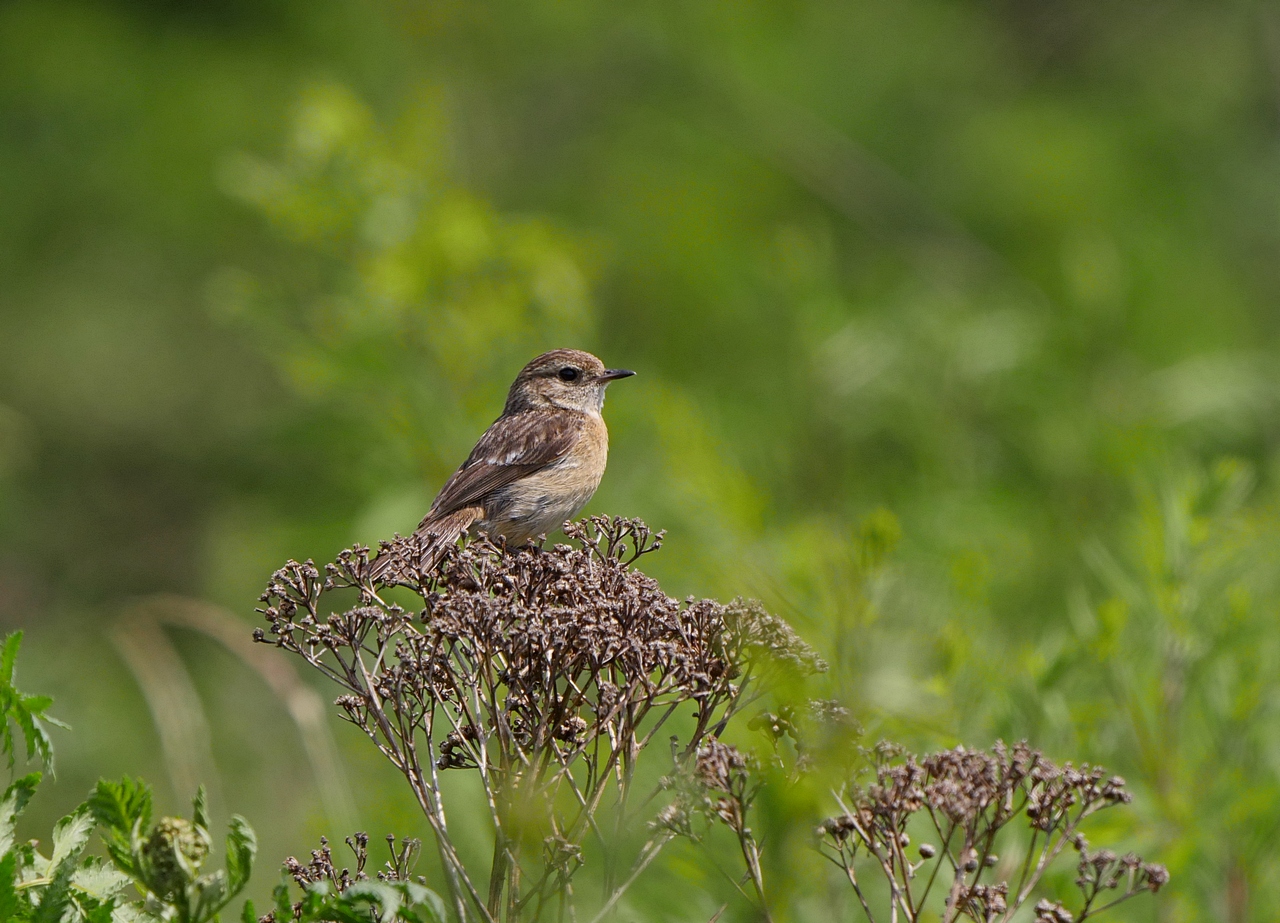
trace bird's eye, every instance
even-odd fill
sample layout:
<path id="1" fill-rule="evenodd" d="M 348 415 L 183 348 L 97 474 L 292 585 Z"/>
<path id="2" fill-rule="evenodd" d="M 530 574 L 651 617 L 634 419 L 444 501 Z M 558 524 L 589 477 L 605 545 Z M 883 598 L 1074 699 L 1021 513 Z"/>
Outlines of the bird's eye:
<path id="1" fill-rule="evenodd" d="M 578 369 L 571 367 L 562 367 L 557 374 L 561 381 L 570 382 L 576 381 L 579 377 L 580 373 Z"/>

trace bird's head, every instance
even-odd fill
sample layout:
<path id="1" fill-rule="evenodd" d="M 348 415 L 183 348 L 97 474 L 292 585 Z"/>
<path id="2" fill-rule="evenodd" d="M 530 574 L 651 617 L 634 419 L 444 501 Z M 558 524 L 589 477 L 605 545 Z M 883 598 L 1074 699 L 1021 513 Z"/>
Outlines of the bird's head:
<path id="1" fill-rule="evenodd" d="M 538 356 L 525 366 L 514 381 L 509 392 L 504 413 L 508 414 L 528 409 L 558 407 L 597 415 L 603 407 L 606 388 L 611 381 L 633 375 L 632 371 L 624 369 L 607 369 L 597 357 L 584 351 L 571 349 L 556 349 Z"/>

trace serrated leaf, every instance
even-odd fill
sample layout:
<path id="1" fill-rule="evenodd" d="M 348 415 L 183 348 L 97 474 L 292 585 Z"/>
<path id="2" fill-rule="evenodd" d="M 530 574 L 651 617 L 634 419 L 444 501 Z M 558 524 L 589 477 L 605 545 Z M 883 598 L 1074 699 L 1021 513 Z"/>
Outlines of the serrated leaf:
<path id="1" fill-rule="evenodd" d="M 229 831 L 226 841 L 226 864 L 228 879 L 229 895 L 234 896 L 244 888 L 250 877 L 257 848 L 256 835 L 246 820 L 238 815 L 232 815 L 229 824 Z"/>
<path id="2" fill-rule="evenodd" d="M 52 770 L 52 744 L 41 722 L 49 719 L 44 713 L 52 704 L 52 700 L 46 696 L 23 694 L 15 688 L 14 681 L 16 660 L 22 637 L 22 632 L 15 632 L 6 636 L 0 646 L 0 746 L 4 751 L 10 770 L 14 766 L 16 753 L 11 723 L 17 725 L 22 734 L 28 760 L 38 754 L 46 767 Z"/>
<path id="3" fill-rule="evenodd" d="M 125 903 L 115 908 L 112 917 L 112 923 L 162 923 L 161 919 L 146 911 L 136 903 Z"/>
<path id="4" fill-rule="evenodd" d="M 200 785 L 193 800 L 193 822 L 194 826 L 208 832 L 210 828 L 210 823 L 208 815 L 207 798 L 207 794 L 204 786 Z"/>
<path id="5" fill-rule="evenodd" d="M 103 903 L 97 904 L 86 911 L 83 916 L 84 923 L 113 923 L 115 918 L 114 911 L 114 901 L 110 900 Z M 64 919 L 63 923 L 68 923 Z"/>
<path id="6" fill-rule="evenodd" d="M 78 812 L 61 820 L 54 831 L 54 857 L 50 862 L 50 870 L 53 874 L 53 881 L 41 891 L 40 902 L 32 919 L 33 923 L 61 923 L 63 916 L 71 905 L 71 880 L 76 868 L 76 860 L 88 839 L 93 826 L 92 818 L 85 812 Z"/>
<path id="7" fill-rule="evenodd" d="M 79 856 L 87 842 L 94 828 L 95 822 L 87 807 L 82 808 L 60 820 L 53 830 L 53 849 L 50 859 L 51 872 L 59 874 L 63 865 Z"/>
<path id="8" fill-rule="evenodd" d="M 0 857 L 7 855 L 13 847 L 16 819 L 33 795 L 42 777 L 40 773 L 33 773 L 15 780 L 6 790 L 0 800 Z"/>
<path id="9" fill-rule="evenodd" d="M 0 684 L 11 686 L 13 682 L 16 659 L 24 633 L 19 630 L 6 635 L 0 648 Z"/>
<path id="10" fill-rule="evenodd" d="M 19 904 L 19 898 L 15 888 L 17 872 L 16 861 L 16 853 L 11 852 L 0 859 L 0 921 L 7 921 L 16 917 Z"/>
<path id="11" fill-rule="evenodd" d="M 128 836 L 132 830 L 135 821 L 140 819 L 143 826 L 149 826 L 152 810 L 152 801 L 150 789 L 144 781 L 126 776 L 118 782 L 100 779 L 89 797 L 88 805 L 98 823 L 107 828 Z"/>
<path id="12" fill-rule="evenodd" d="M 24 696 L 10 709 L 10 716 L 16 722 L 23 733 L 28 761 L 38 754 L 43 764 L 52 771 L 52 742 L 40 722 L 37 713 L 28 708 Z"/>
<path id="13" fill-rule="evenodd" d="M 100 779 L 89 797 L 87 804 L 100 828 L 100 832 L 109 854 L 118 867 L 136 877 L 140 872 L 133 854 L 132 843 L 135 831 L 140 832 L 149 825 L 152 812 L 152 801 L 150 789 L 144 782 L 126 776 L 118 782 Z"/>
<path id="14" fill-rule="evenodd" d="M 257 917 L 255 913 L 253 902 L 251 900 L 247 900 L 244 905 L 240 917 L 241 923 L 257 923 Z"/>
<path id="15" fill-rule="evenodd" d="M 101 859 L 89 858 L 73 873 L 71 882 L 73 888 L 88 895 L 98 901 L 105 902 L 119 894 L 133 879 Z"/>

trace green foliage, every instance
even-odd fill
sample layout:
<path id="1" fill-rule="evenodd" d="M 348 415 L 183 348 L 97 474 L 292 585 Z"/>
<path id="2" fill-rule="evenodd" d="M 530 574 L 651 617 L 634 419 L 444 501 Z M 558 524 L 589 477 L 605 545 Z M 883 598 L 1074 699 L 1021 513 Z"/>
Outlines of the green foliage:
<path id="1" fill-rule="evenodd" d="M 438 894 L 422 885 L 408 881 L 363 881 L 352 884 L 341 891 L 332 888 L 328 882 L 321 881 L 306 885 L 298 902 L 291 901 L 289 885 L 283 883 L 274 890 L 274 920 L 284 923 L 291 920 L 297 923 L 400 923 L 447 923 L 449 918 L 444 901 Z M 245 923 L 253 919 L 251 905 L 246 905 L 244 916 Z"/>
<path id="2" fill-rule="evenodd" d="M 16 844 L 12 833 L 17 819 L 41 779 L 37 773 L 14 782 L 0 802 L 0 907 L 12 911 L 4 920 L 69 921 L 112 919 L 133 921 L 176 920 L 180 923 L 208 923 L 219 920 L 219 913 L 247 884 L 256 852 L 256 837 L 244 818 L 233 816 L 227 838 L 227 871 L 200 875 L 210 842 L 203 790 L 197 795 L 192 823 L 179 818 L 164 818 L 148 830 L 151 807 L 150 790 L 137 780 L 127 779 L 117 783 L 101 780 L 87 801 L 53 828 L 52 852 L 46 859 L 33 844 Z M 112 862 L 82 857 L 94 829 L 99 828 Z M 121 893 L 132 882 L 145 894 L 144 901 L 130 904 Z"/>
<path id="3" fill-rule="evenodd" d="M 227 870 L 200 874 L 211 844 L 206 797 L 202 787 L 193 802 L 193 820 L 166 817 L 151 825 L 152 802 L 149 788 L 139 780 L 126 778 L 118 782 L 100 780 L 88 799 L 54 826 L 49 855 L 42 854 L 36 841 L 19 843 L 15 834 L 17 822 L 41 782 L 41 774 L 34 773 L 15 780 L 0 798 L 0 922 L 24 923 L 219 923 L 220 913 L 248 882 L 257 848 L 256 836 L 243 817 L 232 816 L 226 842 Z M 11 684 L 19 637 L 10 635 L 4 646 L 4 671 L 13 700 L 25 709 L 32 727 L 52 701 L 14 693 Z M 95 829 L 100 830 L 110 861 L 84 855 Z M 132 883 L 143 899 L 131 901 L 126 892 Z M 44 759 L 53 758 L 45 737 Z"/>
<path id="4" fill-rule="evenodd" d="M 1280 828 L 1280 784 L 1269 730 L 1280 721 L 1280 637 L 1276 636 L 1274 600 L 1280 597 L 1280 563 L 1275 554 L 1280 538 L 1273 512 L 1249 504 L 1254 479 L 1248 466 L 1227 460 L 1206 471 L 1174 471 L 1145 491 L 1128 543 L 1114 552 L 1098 543 L 1089 549 L 1098 587 L 1090 599 L 1081 599 L 1051 687 L 1069 695 L 1084 741 L 1093 738 L 1095 751 L 1109 750 L 1128 777 L 1141 779 L 1152 795 L 1146 818 L 1171 853 L 1173 874 L 1216 878 L 1249 895 L 1250 912 L 1268 917 L 1280 911 L 1280 889 L 1266 871 L 1272 864 L 1274 831 Z"/>
<path id="5" fill-rule="evenodd" d="M 150 826 L 151 800 L 149 789 L 137 780 L 125 779 L 118 783 L 100 780 L 86 808 L 102 829 L 103 840 L 115 865 L 131 877 L 145 896 L 143 906 L 150 914 L 182 923 L 207 923 L 218 920 L 222 910 L 243 890 L 248 881 L 258 846 L 255 834 L 242 817 L 232 816 L 226 841 L 226 870 L 202 872 L 212 844 L 205 792 L 201 787 L 193 802 L 192 820 L 166 816 Z"/>
<path id="6" fill-rule="evenodd" d="M 46 714 L 53 701 L 50 697 L 23 693 L 14 686 L 16 662 L 23 634 L 20 630 L 6 635 L 0 645 L 0 748 L 7 759 L 9 769 L 13 771 L 16 752 L 13 730 L 14 725 L 18 728 L 29 760 L 39 756 L 44 765 L 51 770 L 53 758 L 51 742 L 44 727 L 45 722 L 61 727 L 67 726 Z"/>
<path id="7" fill-rule="evenodd" d="M 126 873 L 110 864 L 83 854 L 96 824 L 87 802 L 59 821 L 53 829 L 50 852 L 46 857 L 35 842 L 20 843 L 14 835 L 18 819 L 32 798 L 41 780 L 40 774 L 35 773 L 13 781 L 0 800 L 0 920 L 27 923 L 124 923 L 138 918 L 125 916 L 123 892 L 132 879 Z M 11 674 L 12 661 L 7 664 Z"/>
<path id="8" fill-rule="evenodd" d="M 610 397 L 611 462 L 594 511 L 645 516 L 682 550 L 656 565 L 681 595 L 755 595 L 786 617 L 833 665 L 831 690 L 869 726 L 926 749 L 1026 737 L 1058 760 L 1089 755 L 1130 777 L 1146 820 L 1134 846 L 1175 867 L 1166 905 L 1183 921 L 1280 917 L 1280 875 L 1273 843 L 1278 799 L 1273 571 L 1277 508 L 1280 184 L 1274 153 L 1277 14 L 1273 4 L 1002 4 L 900 0 L 664 4 L 362 3 L 350 0 L 178 3 L 18 0 L 0 5 L 0 124 L 0 269 L 0 621 L 25 625 L 32 662 L 81 732 L 59 769 L 84 789 L 108 759 L 118 774 L 153 759 L 144 712 L 101 640 L 122 601 L 163 589 L 248 610 L 264 574 L 288 555 L 328 560 L 336 549 L 409 529 L 499 405 L 510 371 L 545 345 L 583 345 L 641 372 L 634 389 Z M 254 764 L 216 754 L 248 816 L 269 815 L 264 852 L 289 849 L 317 819 L 289 740 L 251 682 L 199 675 L 220 749 L 254 749 Z M 634 915 L 659 920 L 712 874 L 691 861 L 635 893 Z M 764 795 L 761 840 L 800 847 L 802 805 Z M 8 755 L 43 756 L 37 698 L 4 718 Z M 357 807 L 392 829 L 415 809 L 363 774 Z M 1244 459 L 1258 483 L 1221 508 L 1225 480 L 1210 472 L 1222 456 Z M 798 918 L 829 919 L 824 882 L 792 876 Z M 28 811 L 47 830 L 77 799 L 63 790 Z"/>
<path id="9" fill-rule="evenodd" d="M 103 841 L 113 862 L 128 874 L 136 877 L 142 874 L 141 866 L 134 859 L 133 844 L 150 825 L 152 804 L 150 788 L 141 780 L 126 777 L 118 782 L 100 780 L 91 794 L 87 804 L 100 828 Z"/>

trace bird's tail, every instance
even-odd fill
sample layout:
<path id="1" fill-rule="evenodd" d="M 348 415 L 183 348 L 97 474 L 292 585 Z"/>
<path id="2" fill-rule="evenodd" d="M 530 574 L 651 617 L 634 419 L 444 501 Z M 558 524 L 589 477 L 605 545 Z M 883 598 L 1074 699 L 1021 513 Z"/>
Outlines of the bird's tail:
<path id="1" fill-rule="evenodd" d="M 448 548 L 453 546 L 457 541 L 484 512 L 481 507 L 468 507 L 440 516 L 428 515 L 411 536 L 395 541 L 372 562 L 370 573 L 375 581 L 386 581 L 398 568 L 408 568 L 420 573 L 434 568 Z"/>

